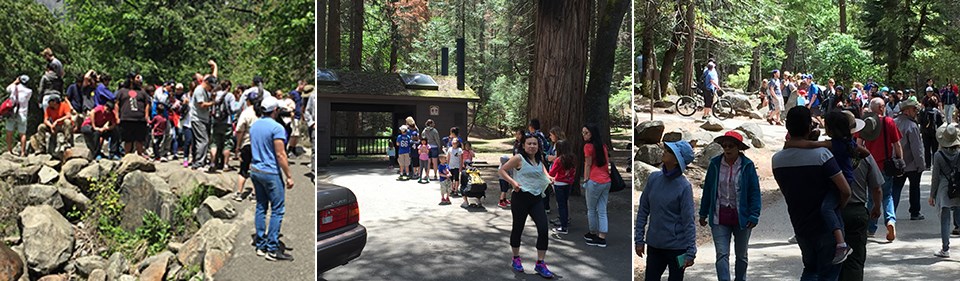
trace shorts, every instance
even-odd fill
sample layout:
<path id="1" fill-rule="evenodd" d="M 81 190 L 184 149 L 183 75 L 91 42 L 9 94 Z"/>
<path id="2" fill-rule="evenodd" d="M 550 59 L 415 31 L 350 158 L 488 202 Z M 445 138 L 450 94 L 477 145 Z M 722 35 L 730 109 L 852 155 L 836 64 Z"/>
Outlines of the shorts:
<path id="1" fill-rule="evenodd" d="M 708 90 L 703 93 L 704 104 L 704 108 L 710 109 L 714 103 L 715 91 L 716 90 Z"/>
<path id="2" fill-rule="evenodd" d="M 439 157 L 440 152 L 439 154 L 440 149 L 437 147 L 431 147 L 429 151 L 429 158 L 434 159 L 440 158 Z"/>
<path id="3" fill-rule="evenodd" d="M 398 163 L 400 167 L 406 167 L 410 165 L 410 155 L 408 154 L 400 154 L 398 157 Z"/>
<path id="4" fill-rule="evenodd" d="M 784 109 L 784 101 L 782 96 L 774 96 L 774 98 L 772 101 L 772 102 L 774 105 L 774 110 L 781 111 L 785 110 Z"/>
<path id="5" fill-rule="evenodd" d="M 450 180 L 448 179 L 440 181 L 440 187 L 441 195 L 449 195 L 451 192 L 451 186 L 452 184 Z"/>
<path id="6" fill-rule="evenodd" d="M 16 131 L 22 135 L 26 133 L 27 129 L 27 118 L 19 115 L 20 114 L 16 114 L 12 116 L 4 119 L 5 123 L 6 131 L 11 132 Z"/>
<path id="7" fill-rule="evenodd" d="M 250 167 L 252 159 L 252 150 L 250 145 L 247 145 L 243 147 L 242 146 L 240 155 L 241 161 L 239 169 L 239 173 L 242 177 L 246 178 L 250 178 Z"/>
<path id="8" fill-rule="evenodd" d="M 460 169 L 458 168 L 451 168 L 450 171 L 452 178 L 456 179 L 460 179 Z"/>
<path id="9" fill-rule="evenodd" d="M 121 140 L 124 142 L 144 142 L 145 140 L 143 136 L 147 136 L 150 135 L 146 121 L 120 121 L 119 126 L 121 134 Z"/>
<path id="10" fill-rule="evenodd" d="M 500 191 L 505 193 L 510 191 L 512 187 L 507 181 L 503 179 L 499 179 L 500 189 Z"/>
<path id="11" fill-rule="evenodd" d="M 290 136 L 293 137 L 300 137 L 305 129 L 303 125 L 301 120 L 297 119 L 293 119 L 291 123 L 291 128 L 292 130 Z"/>

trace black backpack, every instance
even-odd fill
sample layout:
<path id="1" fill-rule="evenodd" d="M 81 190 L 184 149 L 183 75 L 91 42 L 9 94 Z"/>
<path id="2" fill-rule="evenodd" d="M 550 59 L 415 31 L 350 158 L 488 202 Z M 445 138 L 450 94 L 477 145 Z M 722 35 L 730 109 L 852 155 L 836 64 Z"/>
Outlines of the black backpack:
<path id="1" fill-rule="evenodd" d="M 934 108 L 926 108 L 922 113 L 919 119 L 922 131 L 925 132 L 935 132 L 938 127 L 943 124 L 943 119 L 938 111 Z"/>
<path id="2" fill-rule="evenodd" d="M 949 163 L 949 171 L 948 169 L 945 175 L 942 169 L 940 175 L 947 179 L 948 183 L 948 193 L 947 191 L 948 198 L 952 199 L 960 197 L 960 171 L 958 163 L 950 163 L 943 151 L 938 152 L 945 162 Z"/>
<path id="3" fill-rule="evenodd" d="M 225 101 L 226 95 L 229 95 L 231 93 L 224 92 L 223 96 L 216 102 L 211 111 L 211 115 L 215 121 L 220 122 L 227 120 L 231 113 L 230 109 L 230 105 Z"/>

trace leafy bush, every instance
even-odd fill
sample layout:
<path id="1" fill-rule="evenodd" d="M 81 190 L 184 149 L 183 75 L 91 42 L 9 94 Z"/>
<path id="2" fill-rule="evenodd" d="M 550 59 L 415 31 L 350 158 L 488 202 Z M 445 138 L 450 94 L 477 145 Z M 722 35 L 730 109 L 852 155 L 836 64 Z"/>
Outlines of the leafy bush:
<path id="1" fill-rule="evenodd" d="M 863 49 L 862 42 L 856 39 L 851 35 L 847 34 L 833 33 L 817 45 L 815 56 L 817 58 L 813 63 L 813 71 L 823 85 L 827 79 L 832 77 L 836 80 L 838 85 L 843 85 L 847 87 L 855 81 L 864 82 L 869 78 L 873 78 L 876 80 L 881 77 L 881 66 L 874 64 L 871 58 L 871 52 Z"/>

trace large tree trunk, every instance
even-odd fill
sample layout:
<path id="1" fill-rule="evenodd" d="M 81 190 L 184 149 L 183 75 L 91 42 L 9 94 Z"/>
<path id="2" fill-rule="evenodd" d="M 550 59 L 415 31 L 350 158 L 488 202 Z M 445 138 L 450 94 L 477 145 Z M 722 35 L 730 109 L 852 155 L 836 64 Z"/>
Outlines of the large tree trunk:
<path id="1" fill-rule="evenodd" d="M 664 54 L 659 77 L 660 92 L 661 96 L 666 96 L 675 63 L 676 57 L 678 53 L 684 31 L 683 17 L 685 15 L 682 8 L 682 2 L 678 1 L 675 12 L 675 25 L 673 31 L 673 35 L 671 38 L 670 44 Z"/>
<path id="2" fill-rule="evenodd" d="M 316 54 L 317 62 L 317 66 L 320 68 L 326 68 L 326 41 L 327 37 L 326 30 L 327 26 L 326 22 L 327 10 L 327 0 L 320 0 L 317 4 L 318 11 L 317 12 L 317 26 L 318 30 L 317 41 L 317 56 Z"/>
<path id="3" fill-rule="evenodd" d="M 687 0 L 687 3 L 685 13 L 685 18 L 686 32 L 687 36 L 684 48 L 683 71 L 683 78 L 681 91 L 689 95 L 691 90 L 694 74 L 694 60 L 695 34 L 696 30 L 695 21 L 696 14 L 695 1 L 691 0 Z"/>
<path id="4" fill-rule="evenodd" d="M 362 60 L 363 38 L 364 12 L 364 7 L 363 0 L 352 0 L 350 20 L 350 26 L 351 30 L 349 68 L 353 71 L 359 71 L 362 69 L 361 64 Z"/>
<path id="5" fill-rule="evenodd" d="M 331 68 L 339 68 L 342 64 L 341 54 L 340 13 L 340 0 L 329 0 L 329 6 L 327 22 L 328 26 L 327 29 L 327 65 Z"/>
<path id="6" fill-rule="evenodd" d="M 640 71 L 641 77 L 641 87 L 640 92 L 641 96 L 650 97 L 650 98 L 659 100 L 661 98 L 660 91 L 657 91 L 654 86 L 655 82 L 653 73 L 654 49 L 654 33 L 652 25 L 652 20 L 648 18 L 641 34 L 641 52 L 642 58 Z M 646 9 L 646 13 L 651 13 L 655 7 L 651 0 L 647 2 Z"/>
<path id="7" fill-rule="evenodd" d="M 839 12 L 839 21 L 840 27 L 839 25 L 839 30 L 841 34 L 845 34 L 847 31 L 847 19 L 846 4 L 846 0 L 838 0 Z"/>
<path id="8" fill-rule="evenodd" d="M 625 14 L 631 1 L 625 0 L 611 0 L 600 6 L 598 26 L 591 54 L 590 69 L 590 78 L 587 84 L 585 104 L 586 110 L 586 122 L 599 124 L 601 132 L 610 132 L 609 107 L 610 87 L 613 81 L 613 75 L 618 38 Z M 610 140 L 608 135 L 605 140 Z"/>
<path id="9" fill-rule="evenodd" d="M 758 91 L 761 86 L 761 51 L 762 49 L 761 44 L 757 44 L 753 49 L 752 56 L 752 60 L 750 68 L 750 72 L 749 76 L 747 92 L 753 92 Z"/>
<path id="10" fill-rule="evenodd" d="M 786 40 L 786 50 L 785 48 L 786 57 L 782 64 L 781 69 L 782 72 L 787 71 L 793 71 L 795 66 L 795 59 L 798 47 L 797 46 L 798 34 L 795 32 L 791 32 L 788 36 Z"/>
<path id="11" fill-rule="evenodd" d="M 566 134 L 576 147 L 581 147 L 580 130 L 584 124 L 584 97 L 590 22 L 590 0 L 573 0 L 557 1 L 539 0 L 534 14 L 535 26 L 533 52 L 527 109 L 527 118 L 539 118 L 544 128 L 559 126 Z"/>

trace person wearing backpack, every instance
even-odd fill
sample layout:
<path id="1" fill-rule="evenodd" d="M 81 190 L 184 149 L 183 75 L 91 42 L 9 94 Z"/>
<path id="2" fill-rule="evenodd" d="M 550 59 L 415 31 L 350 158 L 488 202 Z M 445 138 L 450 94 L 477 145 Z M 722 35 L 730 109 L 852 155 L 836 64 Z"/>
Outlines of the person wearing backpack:
<path id="1" fill-rule="evenodd" d="M 0 117 L 5 121 L 7 152 L 13 156 L 13 149 L 16 143 L 13 140 L 14 132 L 19 132 L 21 149 L 19 156 L 26 157 L 26 144 L 27 121 L 29 105 L 33 91 L 24 85 L 29 81 L 28 75 L 21 75 L 14 80 L 11 84 L 6 87 L 6 90 L 9 94 L 9 98 L 3 99 L 4 103 L 9 100 L 12 106 L 9 110 L 9 113 Z"/>
<path id="2" fill-rule="evenodd" d="M 922 141 L 924 147 L 925 167 L 929 169 L 932 163 L 932 157 L 938 150 L 939 145 L 938 145 L 936 137 L 936 131 L 944 122 L 944 115 L 933 101 L 929 101 L 924 104 L 924 108 L 919 117 L 919 124 L 921 129 Z"/>
<path id="3" fill-rule="evenodd" d="M 216 150 L 212 157 L 213 162 L 208 171 L 213 173 L 224 168 L 228 158 L 228 156 L 223 155 L 225 151 L 229 153 L 230 149 L 226 148 L 226 143 L 228 136 L 232 128 L 232 105 L 236 100 L 235 95 L 231 92 L 232 86 L 232 82 L 228 80 L 220 81 L 219 90 L 215 93 L 214 105 L 211 111 L 212 123 L 211 142 L 216 146 Z"/>
<path id="4" fill-rule="evenodd" d="M 946 258 L 950 257 L 949 248 L 949 241 L 951 233 L 951 223 L 958 223 L 960 212 L 960 150 L 960 131 L 957 124 L 951 124 L 939 127 L 936 133 L 938 143 L 941 147 L 933 162 L 930 196 L 927 203 L 939 210 L 940 220 L 940 233 L 942 241 L 942 248 L 933 255 L 937 257 Z"/>

